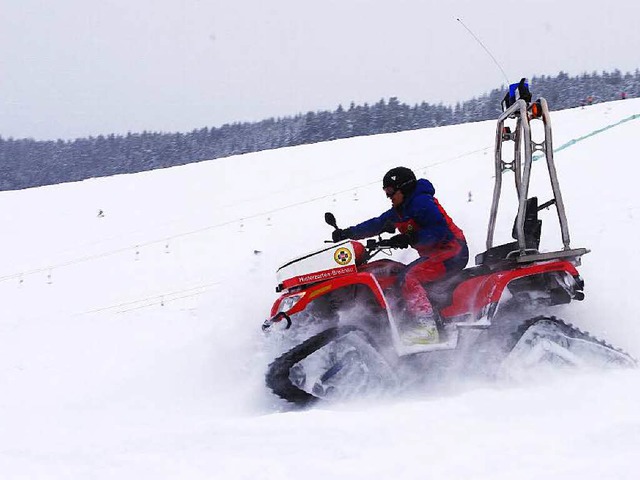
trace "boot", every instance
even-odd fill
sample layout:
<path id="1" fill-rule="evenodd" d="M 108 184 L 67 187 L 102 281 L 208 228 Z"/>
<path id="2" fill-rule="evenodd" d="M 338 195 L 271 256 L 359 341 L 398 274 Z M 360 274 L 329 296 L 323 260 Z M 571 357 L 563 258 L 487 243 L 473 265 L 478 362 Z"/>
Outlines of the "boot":
<path id="1" fill-rule="evenodd" d="M 412 325 L 406 325 L 401 334 L 402 342 L 406 345 L 426 345 L 439 343 L 440 339 L 437 323 L 435 315 L 424 315 L 416 318 Z"/>

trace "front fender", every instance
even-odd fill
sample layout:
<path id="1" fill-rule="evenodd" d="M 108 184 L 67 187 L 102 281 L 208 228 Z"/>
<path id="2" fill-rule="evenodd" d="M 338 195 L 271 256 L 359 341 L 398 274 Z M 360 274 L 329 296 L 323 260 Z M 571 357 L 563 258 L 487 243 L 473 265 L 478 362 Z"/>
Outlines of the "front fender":
<path id="1" fill-rule="evenodd" d="M 271 310 L 271 316 L 273 320 L 280 313 L 285 313 L 288 317 L 305 310 L 311 302 L 322 296 L 329 294 L 339 289 L 354 285 L 365 285 L 373 294 L 377 303 L 383 310 L 388 311 L 388 304 L 381 287 L 372 273 L 362 272 L 351 275 L 340 277 L 315 284 L 303 290 L 285 294 L 278 298 L 274 303 Z M 298 297 L 292 307 L 284 310 L 280 307 L 288 300 L 294 297 Z"/>

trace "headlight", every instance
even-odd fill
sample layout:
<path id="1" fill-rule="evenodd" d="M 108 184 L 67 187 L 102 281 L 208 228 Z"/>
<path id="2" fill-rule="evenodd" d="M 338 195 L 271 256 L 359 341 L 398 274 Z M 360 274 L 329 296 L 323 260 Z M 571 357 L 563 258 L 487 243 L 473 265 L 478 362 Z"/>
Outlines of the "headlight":
<path id="1" fill-rule="evenodd" d="M 278 309 L 278 313 L 281 312 L 286 312 L 293 308 L 302 298 L 304 296 L 304 292 L 299 294 L 291 295 L 284 298 L 281 302 Z"/>

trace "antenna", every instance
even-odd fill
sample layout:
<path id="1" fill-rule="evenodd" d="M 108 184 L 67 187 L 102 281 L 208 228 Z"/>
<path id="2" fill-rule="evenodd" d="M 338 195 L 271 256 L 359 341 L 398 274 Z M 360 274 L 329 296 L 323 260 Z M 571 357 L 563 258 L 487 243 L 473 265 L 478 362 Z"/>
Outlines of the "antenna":
<path id="1" fill-rule="evenodd" d="M 496 59 L 493 55 L 483 43 L 464 23 L 460 18 L 455 18 L 469 33 L 486 52 L 490 56 L 493 61 L 498 67 L 502 73 L 506 81 L 506 85 L 510 85 L 509 79 L 504 70 Z"/>

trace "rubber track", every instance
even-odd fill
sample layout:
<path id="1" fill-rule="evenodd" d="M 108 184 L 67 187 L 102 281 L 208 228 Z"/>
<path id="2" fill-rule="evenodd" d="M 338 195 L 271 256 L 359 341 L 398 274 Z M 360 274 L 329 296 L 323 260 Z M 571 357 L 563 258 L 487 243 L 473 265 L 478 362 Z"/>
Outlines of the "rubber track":
<path id="1" fill-rule="evenodd" d="M 512 341 L 509 351 L 513 348 L 529 328 L 540 321 L 550 321 L 561 327 L 564 333 L 573 338 L 585 340 L 595 343 L 628 357 L 633 363 L 637 365 L 638 361 L 625 351 L 612 345 L 589 334 L 589 332 L 585 332 L 557 317 L 541 315 L 540 316 L 534 317 L 522 323 L 512 335 Z"/>
<path id="2" fill-rule="evenodd" d="M 309 406 L 320 399 L 307 392 L 293 385 L 289 378 L 290 370 L 294 365 L 328 344 L 335 339 L 352 331 L 359 331 L 366 335 L 364 331 L 352 326 L 345 326 L 341 327 L 333 327 L 311 337 L 288 351 L 277 358 L 269 365 L 265 379 L 267 385 L 275 394 L 284 399 L 299 406 Z"/>
<path id="3" fill-rule="evenodd" d="M 369 338 L 365 331 L 353 326 L 343 326 L 330 328 L 311 337 L 274 360 L 269 366 L 266 376 L 266 384 L 276 395 L 298 406 L 304 407 L 312 405 L 320 399 L 292 384 L 289 378 L 290 369 L 297 363 L 328 344 L 335 339 L 352 331 L 359 331 Z M 570 324 L 553 316 L 540 315 L 524 321 L 511 336 L 511 341 L 507 351 L 511 351 L 529 328 L 540 321 L 549 321 L 561 327 L 564 333 L 571 337 L 586 340 L 617 352 L 629 358 L 637 366 L 637 361 L 625 351 L 594 337 Z"/>

